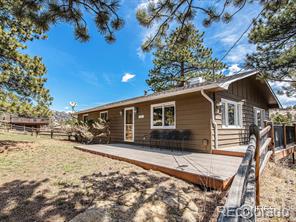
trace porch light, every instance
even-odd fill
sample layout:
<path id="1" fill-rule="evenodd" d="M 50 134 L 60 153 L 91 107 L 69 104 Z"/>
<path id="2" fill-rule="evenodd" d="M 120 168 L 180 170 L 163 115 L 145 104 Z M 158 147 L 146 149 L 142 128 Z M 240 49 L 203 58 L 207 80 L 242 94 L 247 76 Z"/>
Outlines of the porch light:
<path id="1" fill-rule="evenodd" d="M 123 114 L 123 110 L 119 110 L 121 111 L 119 113 L 121 117 Z"/>

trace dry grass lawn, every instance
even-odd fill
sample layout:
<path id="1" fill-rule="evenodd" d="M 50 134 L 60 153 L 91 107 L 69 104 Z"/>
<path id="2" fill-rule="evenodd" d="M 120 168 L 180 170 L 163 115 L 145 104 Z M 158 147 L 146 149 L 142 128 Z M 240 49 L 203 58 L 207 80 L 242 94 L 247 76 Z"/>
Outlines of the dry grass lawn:
<path id="1" fill-rule="evenodd" d="M 127 163 L 80 151 L 73 148 L 73 143 L 59 140 L 54 140 L 47 138 L 36 138 L 29 135 L 21 135 L 0 133 L 0 221 L 69 221 L 79 214 L 74 221 L 101 221 L 105 218 L 115 221 L 214 221 L 217 214 L 215 210 L 217 205 L 223 205 L 223 193 L 215 191 L 207 191 L 180 180 L 155 171 L 148 171 Z"/>
<path id="2" fill-rule="evenodd" d="M 283 209 L 285 208 L 289 210 L 289 214 L 287 218 L 278 216 L 263 218 L 257 218 L 257 221 L 267 221 L 265 222 L 274 221 L 296 221 L 296 164 L 293 165 L 292 158 L 288 158 L 284 160 L 276 163 L 273 162 L 269 162 L 265 170 L 260 184 L 261 188 L 261 196 L 260 203 L 262 207 L 271 207 L 277 209 Z"/>

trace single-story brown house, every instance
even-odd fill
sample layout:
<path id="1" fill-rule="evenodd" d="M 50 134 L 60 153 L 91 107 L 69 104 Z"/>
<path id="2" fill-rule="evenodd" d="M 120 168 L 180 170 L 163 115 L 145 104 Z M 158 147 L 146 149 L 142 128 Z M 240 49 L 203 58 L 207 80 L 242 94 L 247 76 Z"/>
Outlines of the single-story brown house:
<path id="1" fill-rule="evenodd" d="M 193 84 L 183 87 L 133 98 L 108 104 L 77 112 L 80 121 L 95 120 L 98 118 L 108 119 L 110 122 L 111 138 L 112 142 L 143 143 L 143 137 L 156 129 L 162 131 L 175 129 L 176 130 L 191 130 L 191 138 L 186 145 L 186 149 L 209 153 L 214 149 L 230 147 L 236 147 L 248 143 L 248 129 L 250 124 L 254 123 L 262 127 L 264 120 L 268 118 L 268 110 L 271 108 L 277 108 L 281 107 L 280 103 L 266 80 L 257 79 L 258 71 L 248 71 L 239 74 L 228 76 L 213 82 L 204 82 Z"/>

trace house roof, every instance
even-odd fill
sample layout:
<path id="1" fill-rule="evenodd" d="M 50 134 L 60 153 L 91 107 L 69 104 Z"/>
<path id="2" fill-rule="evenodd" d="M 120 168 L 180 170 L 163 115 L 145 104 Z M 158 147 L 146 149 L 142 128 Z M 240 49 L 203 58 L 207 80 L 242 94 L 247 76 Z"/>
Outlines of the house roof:
<path id="1" fill-rule="evenodd" d="M 111 103 L 79 111 L 75 114 L 81 114 L 90 112 L 95 111 L 103 110 L 117 107 L 122 106 L 143 102 L 155 100 L 168 97 L 185 94 L 189 93 L 196 92 L 203 90 L 212 90 L 216 91 L 221 90 L 227 90 L 230 84 L 239 80 L 252 76 L 256 75 L 260 72 L 252 70 L 251 71 L 247 71 L 239 73 L 234 75 L 226 76 L 217 80 L 213 81 L 206 81 L 201 83 L 191 84 L 183 87 L 179 87 L 172 89 L 160 92 L 156 92 L 151 94 L 146 95 L 132 98 Z M 280 103 L 267 81 L 265 81 L 271 94 L 274 101 L 278 107 L 282 107 Z"/>

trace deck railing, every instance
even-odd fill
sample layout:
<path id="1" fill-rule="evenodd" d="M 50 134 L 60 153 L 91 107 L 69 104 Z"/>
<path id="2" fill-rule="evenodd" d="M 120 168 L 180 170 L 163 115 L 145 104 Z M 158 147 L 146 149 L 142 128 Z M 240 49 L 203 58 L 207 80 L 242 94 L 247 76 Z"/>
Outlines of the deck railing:
<path id="1" fill-rule="evenodd" d="M 274 125 L 274 143 L 275 149 L 279 150 L 280 149 L 284 149 L 288 146 L 296 143 L 296 124 L 292 125 L 288 125 L 282 124 L 284 125 Z"/>

